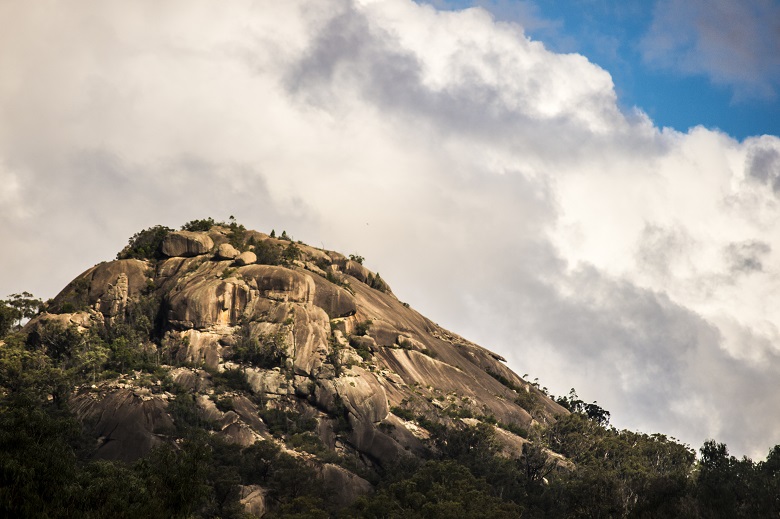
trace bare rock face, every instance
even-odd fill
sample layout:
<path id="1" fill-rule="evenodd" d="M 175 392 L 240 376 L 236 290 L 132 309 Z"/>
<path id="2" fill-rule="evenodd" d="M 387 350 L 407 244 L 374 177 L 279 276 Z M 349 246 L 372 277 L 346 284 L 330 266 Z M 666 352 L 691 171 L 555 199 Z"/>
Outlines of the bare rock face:
<path id="1" fill-rule="evenodd" d="M 372 491 L 372 486 L 368 481 L 354 474 L 343 468 L 333 464 L 324 464 L 320 470 L 320 475 L 323 480 L 323 484 L 328 493 L 338 506 L 347 506 L 354 502 L 358 497 L 368 494 Z"/>
<path id="2" fill-rule="evenodd" d="M 190 257 L 208 253 L 213 248 L 214 244 L 213 240 L 207 233 L 184 231 L 170 232 L 164 239 L 161 246 L 161 251 L 165 256 L 172 257 Z"/>
<path id="3" fill-rule="evenodd" d="M 147 262 L 135 259 L 127 259 L 101 263 L 89 269 L 66 286 L 52 301 L 50 307 L 62 313 L 68 313 L 72 311 L 82 311 L 88 308 L 96 308 L 108 318 L 121 314 L 128 299 L 138 299 L 148 285 L 151 273 Z"/>
<path id="4" fill-rule="evenodd" d="M 220 263 L 206 263 L 189 276 L 181 276 L 172 290 L 166 294 L 169 309 L 168 320 L 176 328 L 206 328 L 216 326 L 232 326 L 236 324 L 243 313 L 250 298 L 250 288 L 245 281 L 235 278 L 222 279 L 219 274 Z"/>
<path id="5" fill-rule="evenodd" d="M 220 343 L 221 335 L 215 333 L 203 332 L 194 329 L 190 329 L 172 337 L 171 340 L 180 342 L 176 355 L 176 361 L 191 365 L 201 365 L 213 369 L 217 369 L 221 359 L 221 354 L 223 347 Z"/>
<path id="6" fill-rule="evenodd" d="M 359 422 L 372 423 L 377 424 L 385 418 L 389 411 L 386 393 L 373 374 L 359 367 L 352 367 L 347 376 L 338 377 L 332 381 L 336 392 L 341 398 L 348 411 L 357 418 Z"/>
<path id="7" fill-rule="evenodd" d="M 99 300 L 98 309 L 106 318 L 113 319 L 123 314 L 127 303 L 129 289 L 128 276 L 124 273 L 120 273 L 116 280 L 116 284 L 109 284 L 106 291 Z"/>

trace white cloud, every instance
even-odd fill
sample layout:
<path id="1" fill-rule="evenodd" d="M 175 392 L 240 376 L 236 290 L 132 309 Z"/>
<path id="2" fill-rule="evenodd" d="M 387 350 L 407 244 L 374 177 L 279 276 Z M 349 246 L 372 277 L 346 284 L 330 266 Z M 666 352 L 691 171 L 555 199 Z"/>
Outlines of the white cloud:
<path id="1" fill-rule="evenodd" d="M 709 435 L 728 442 L 733 451 L 761 454 L 777 441 L 777 421 L 767 413 L 752 416 L 756 390 L 774 405 L 769 389 L 777 374 L 777 230 L 778 138 L 766 136 L 741 142 L 699 127 L 685 134 L 655 128 L 645 114 L 620 112 L 610 75 L 581 56 L 556 54 L 526 37 L 519 25 L 495 22 L 483 9 L 446 12 L 405 0 L 249 2 L 134 3 L 85 1 L 39 7 L 0 5 L 0 171 L 4 251 L 0 294 L 29 289 L 47 298 L 90 264 L 113 256 L 133 232 L 158 223 L 175 226 L 197 217 L 234 215 L 250 228 L 285 230 L 312 244 L 361 255 L 391 283 L 397 294 L 433 319 L 507 356 L 517 372 L 530 372 L 558 394 L 576 386 L 583 398 L 599 400 L 622 426 L 669 433 L 697 445 Z M 734 424 L 754 423 L 749 432 Z"/>

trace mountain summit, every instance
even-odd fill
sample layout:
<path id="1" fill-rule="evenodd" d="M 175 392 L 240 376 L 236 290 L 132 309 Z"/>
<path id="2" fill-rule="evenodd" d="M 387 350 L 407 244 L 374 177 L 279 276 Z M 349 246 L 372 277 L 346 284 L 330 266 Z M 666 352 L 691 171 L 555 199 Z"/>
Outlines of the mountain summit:
<path id="1" fill-rule="evenodd" d="M 136 356 L 159 363 L 173 381 L 197 395 L 198 411 L 222 424 L 215 434 L 245 446 L 269 437 L 267 425 L 256 418 L 263 408 L 293 412 L 317 420 L 317 435 L 327 447 L 357 454 L 369 464 L 384 464 L 423 448 L 424 431 L 404 418 L 411 416 L 488 418 L 526 432 L 536 421 L 547 422 L 567 411 L 508 369 L 500 356 L 447 331 L 398 300 L 382 277 L 363 266 L 363 258 L 325 250 L 233 226 L 214 225 L 205 230 L 166 232 L 157 227 L 138 234 L 116 260 L 95 265 L 72 281 L 29 326 L 34 327 L 50 322 L 76 326 L 80 331 L 103 329 L 121 338 L 130 329 Z M 165 410 L 173 394 L 113 380 L 85 387 L 72 401 L 81 419 L 103 418 L 93 430 L 103 443 L 95 454 L 100 457 L 131 459 L 144 455 L 167 437 L 156 429 L 170 423 Z M 246 391 L 215 393 L 213 376 L 235 372 L 246 378 Z M 215 403 L 231 397 L 234 412 L 222 413 Z M 144 423 L 126 420 L 140 409 L 146 410 Z M 184 228 L 206 228 L 202 221 Z M 111 420 L 105 418 L 107 407 L 111 409 Z"/>
<path id="2" fill-rule="evenodd" d="M 388 467 L 407 456 L 424 456 L 431 432 L 420 424 L 489 423 L 495 425 L 504 448 L 518 456 L 534 423 L 549 423 L 568 411 L 507 368 L 500 356 L 440 327 L 399 300 L 379 274 L 363 266 L 363 258 L 315 248 L 290 239 L 248 230 L 234 222 L 220 224 L 209 219 L 191 222 L 178 232 L 159 226 L 137 233 L 116 260 L 100 263 L 77 277 L 26 327 L 44 343 L 56 326 L 103 338 L 103 350 L 92 354 L 112 357 L 113 374 L 103 373 L 77 388 L 68 403 L 97 442 L 93 457 L 131 461 L 147 455 L 155 446 L 175 441 L 182 425 L 181 404 L 187 401 L 194 421 L 208 424 L 209 434 L 244 448 L 260 442 L 290 440 L 289 429 L 301 429 L 296 441 L 317 445 L 307 455 L 313 464 L 339 456 L 352 458 L 360 474 Z M 362 477 L 331 463 L 330 478 L 341 477 L 356 494 L 371 487 Z"/>

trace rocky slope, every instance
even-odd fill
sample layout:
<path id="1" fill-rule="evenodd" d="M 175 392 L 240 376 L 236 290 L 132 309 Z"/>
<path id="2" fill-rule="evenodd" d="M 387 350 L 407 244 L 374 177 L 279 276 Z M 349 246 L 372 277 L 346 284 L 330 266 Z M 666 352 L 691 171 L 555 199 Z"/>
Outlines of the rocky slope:
<path id="1" fill-rule="evenodd" d="M 210 433 L 242 447 L 269 440 L 310 461 L 346 503 L 371 486 L 360 476 L 430 449 L 425 423 L 491 423 L 508 454 L 521 452 L 528 432 L 536 422 L 549 423 L 568 412 L 506 367 L 501 357 L 438 326 L 396 298 L 385 281 L 362 265 L 362 260 L 233 226 L 213 225 L 209 230 L 162 232 L 150 253 L 140 254 L 130 246 L 116 260 L 98 264 L 80 275 L 49 303 L 46 311 L 27 324 L 27 331 L 41 329 L 53 322 L 77 328 L 82 334 L 100 333 L 155 365 L 153 374 L 134 368 L 94 377 L 94 382 L 77 388 L 69 404 L 97 441 L 94 457 L 132 461 L 147 454 L 154 446 L 175 441 L 182 395 L 186 395 Z M 262 488 L 244 488 L 244 504 L 257 515 L 263 515 Z M 350 458 L 351 464 L 334 462 Z"/>

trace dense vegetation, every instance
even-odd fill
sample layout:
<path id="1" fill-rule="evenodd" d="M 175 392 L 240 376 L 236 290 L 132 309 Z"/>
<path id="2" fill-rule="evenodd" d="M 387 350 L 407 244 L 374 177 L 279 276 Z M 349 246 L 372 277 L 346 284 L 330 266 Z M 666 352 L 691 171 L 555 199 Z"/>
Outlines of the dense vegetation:
<path id="1" fill-rule="evenodd" d="M 429 457 L 401 459 L 395 467 L 380 467 L 366 476 L 375 483 L 375 492 L 342 509 L 329 502 L 327 490 L 309 483 L 317 478 L 315 468 L 266 441 L 245 449 L 221 443 L 208 433 L 210 425 L 199 419 L 190 395 L 181 391 L 169 407 L 177 422 L 178 444 L 155 449 L 149 456 L 134 463 L 90 461 L 92 444 L 65 406 L 73 384 L 92 381 L 100 373 L 141 369 L 164 380 L 156 361 L 126 346 L 141 335 L 153 336 L 153 319 L 137 308 L 127 311 L 135 320 L 100 334 L 83 335 L 70 328 L 52 325 L 24 335 L 6 328 L 0 354 L 0 515 L 22 517 L 244 517 L 238 494 L 239 485 L 259 484 L 267 489 L 274 517 L 762 517 L 780 514 L 780 446 L 774 448 L 764 462 L 731 457 L 725 445 L 710 441 L 702 446 L 698 461 L 690 448 L 662 435 L 649 435 L 610 428 L 595 405 L 583 404 L 573 392 L 565 401 L 574 412 L 546 428 L 535 429 L 519 458 L 502 457 L 493 426 L 486 423 L 474 427 L 446 425 L 393 409 L 431 431 Z M 347 461 L 326 450 L 314 433 L 317 420 L 270 408 L 261 415 L 273 434 L 291 446 L 341 464 Z M 242 361 L 274 366 L 279 337 L 265 337 L 258 341 L 247 340 L 238 351 Z M 240 372 L 223 374 L 224 384 L 241 389 Z M 13 299 L 2 302 L 1 308 L 12 307 Z M 561 454 L 566 460 L 548 454 L 552 451 Z M 229 399 L 218 404 L 230 408 Z"/>

